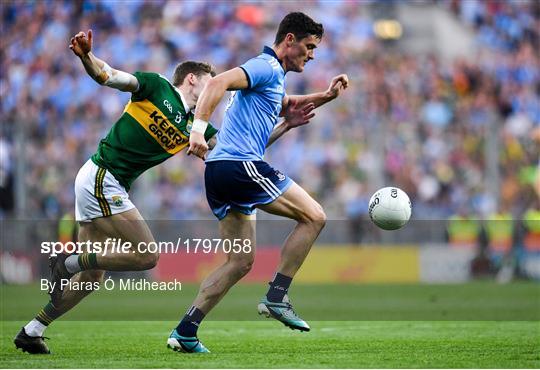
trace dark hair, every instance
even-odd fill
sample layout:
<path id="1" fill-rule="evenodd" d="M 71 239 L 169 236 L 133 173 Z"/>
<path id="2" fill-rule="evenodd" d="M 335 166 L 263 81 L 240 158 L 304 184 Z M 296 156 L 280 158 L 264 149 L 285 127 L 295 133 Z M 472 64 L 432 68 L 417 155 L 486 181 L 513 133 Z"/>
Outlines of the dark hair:
<path id="1" fill-rule="evenodd" d="M 187 61 L 177 65 L 174 72 L 173 77 L 173 85 L 178 86 L 182 84 L 186 76 L 191 73 L 195 74 L 198 77 L 204 74 L 210 74 L 213 78 L 216 74 L 213 66 L 208 63 L 191 61 Z"/>
<path id="2" fill-rule="evenodd" d="M 305 14 L 300 12 L 293 12 L 286 15 L 280 23 L 277 32 L 274 44 L 277 45 L 283 41 L 288 33 L 292 33 L 298 41 L 313 34 L 316 38 L 321 39 L 324 33 L 324 29 L 322 23 L 316 23 L 315 21 Z"/>

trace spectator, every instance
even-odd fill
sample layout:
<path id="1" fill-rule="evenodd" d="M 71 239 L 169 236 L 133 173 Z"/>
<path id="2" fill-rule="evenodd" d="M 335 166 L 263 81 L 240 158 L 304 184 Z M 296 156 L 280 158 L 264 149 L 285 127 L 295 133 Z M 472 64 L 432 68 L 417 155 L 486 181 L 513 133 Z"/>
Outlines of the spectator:
<path id="1" fill-rule="evenodd" d="M 365 215 L 362 210 L 374 189 L 370 181 L 383 168 L 383 182 L 401 187 L 408 192 L 415 206 L 415 218 L 449 217 L 465 199 L 472 200 L 475 213 L 495 211 L 484 187 L 485 169 L 483 138 L 488 127 L 502 121 L 501 144 L 502 202 L 520 205 L 520 187 L 530 185 L 520 171 L 535 166 L 540 146 L 529 133 L 540 128 L 540 110 L 539 3 L 535 1 L 488 2 L 465 0 L 447 3 L 464 22 L 476 31 L 478 54 L 474 61 L 457 60 L 446 66 L 434 56 L 411 55 L 385 48 L 374 37 L 366 4 L 346 2 L 328 4 L 323 1 L 303 3 L 304 10 L 323 23 L 327 29 L 317 63 L 307 65 L 306 74 L 289 76 L 287 91 L 301 93 L 324 89 L 323 82 L 338 72 L 347 72 L 353 81 L 344 98 L 321 110 L 310 126 L 288 134 L 269 151 L 270 161 L 301 183 L 322 202 L 330 218 L 363 219 Z M 98 142 L 119 115 L 130 96 L 96 85 L 84 72 L 66 47 L 70 34 L 92 27 L 99 42 L 95 52 L 114 66 L 127 71 L 152 70 L 170 76 L 177 61 L 187 59 L 208 60 L 222 71 L 239 64 L 258 52 L 260 44 L 271 44 L 271 30 L 283 14 L 296 8 L 296 3 L 277 2 L 238 4 L 219 2 L 131 1 L 127 3 L 108 1 L 9 2 L 2 5 L 2 57 L 0 61 L 0 118 L 4 123 L 1 151 L 12 151 L 16 131 L 24 138 L 28 215 L 38 218 L 57 218 L 73 208 L 73 184 L 78 168 L 95 151 Z M 143 179 L 160 190 L 152 193 L 152 202 L 145 201 L 146 194 L 133 189 L 135 202 L 148 204 L 146 218 L 211 218 L 204 200 L 201 162 L 179 155 L 147 174 Z M 0 171 L 11 175 L 14 167 L 12 153 L 7 161 L 2 157 Z M 223 108 L 213 119 L 219 124 Z"/>

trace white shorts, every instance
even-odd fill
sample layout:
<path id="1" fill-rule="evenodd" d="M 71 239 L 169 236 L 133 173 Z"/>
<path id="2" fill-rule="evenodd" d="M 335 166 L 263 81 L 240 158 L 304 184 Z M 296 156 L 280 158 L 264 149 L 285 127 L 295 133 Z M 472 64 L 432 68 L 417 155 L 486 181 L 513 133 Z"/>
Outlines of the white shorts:
<path id="1" fill-rule="evenodd" d="M 109 171 L 96 165 L 90 158 L 81 168 L 78 173 L 75 182 L 75 213 L 77 221 L 89 221 L 96 218 L 109 216 L 127 211 L 135 207 L 129 198 L 128 194 L 124 188 Z"/>

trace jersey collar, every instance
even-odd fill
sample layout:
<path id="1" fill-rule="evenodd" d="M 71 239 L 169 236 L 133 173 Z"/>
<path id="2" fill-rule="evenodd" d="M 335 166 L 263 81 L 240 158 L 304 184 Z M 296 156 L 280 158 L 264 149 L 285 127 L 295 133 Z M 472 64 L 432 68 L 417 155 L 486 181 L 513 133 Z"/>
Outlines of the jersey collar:
<path id="1" fill-rule="evenodd" d="M 275 58 L 279 63 L 282 67 L 283 69 L 283 64 L 282 60 L 280 60 L 275 52 L 271 47 L 265 46 L 264 45 L 263 52 L 263 53 L 267 54 Z"/>
<path id="2" fill-rule="evenodd" d="M 181 91 L 175 86 L 174 87 L 174 88 L 179 95 L 181 99 L 182 105 L 183 103 L 185 113 L 188 114 L 189 114 L 191 110 L 188 105 Z"/>

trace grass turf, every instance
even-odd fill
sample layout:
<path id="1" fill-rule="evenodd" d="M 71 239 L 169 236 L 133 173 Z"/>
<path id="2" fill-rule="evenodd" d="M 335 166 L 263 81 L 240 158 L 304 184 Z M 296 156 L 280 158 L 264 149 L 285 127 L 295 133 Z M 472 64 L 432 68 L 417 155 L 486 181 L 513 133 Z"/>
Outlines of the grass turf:
<path id="1" fill-rule="evenodd" d="M 47 333 L 52 339 L 48 342 L 54 354 L 32 356 L 15 350 L 10 338 L 21 327 L 19 322 L 2 322 L 1 357 L 0 366 L 14 368 L 145 368 L 149 367 L 166 368 L 308 368 L 313 367 L 336 368 L 387 368 L 536 368 L 540 366 L 538 323 L 528 322 L 372 322 L 312 322 L 313 330 L 309 333 L 293 332 L 273 322 L 235 321 L 222 322 L 212 321 L 206 322 L 201 330 L 201 338 L 213 353 L 206 355 L 192 355 L 176 353 L 165 348 L 166 337 L 174 322 L 127 322 L 123 321 L 93 322 L 57 322 Z"/>
<path id="2" fill-rule="evenodd" d="M 308 319 L 313 328 L 310 333 L 293 332 L 273 320 L 257 319 L 254 306 L 265 288 L 259 285 L 236 286 L 204 323 L 200 331 L 201 338 L 213 353 L 208 355 L 190 355 L 175 353 L 165 348 L 167 336 L 195 294 L 196 286 L 185 285 L 180 292 L 99 291 L 50 327 L 45 335 L 52 338 L 47 342 L 54 354 L 46 356 L 33 356 L 15 350 L 12 339 L 17 332 L 46 302 L 46 297 L 37 286 L 0 286 L 1 306 L 0 366 L 18 368 L 93 368 L 97 367 L 132 368 L 162 367 L 175 368 L 305 368 L 314 367 L 409 368 L 413 367 L 442 368 L 540 368 L 540 286 L 533 283 L 515 283 L 507 285 L 481 282 L 455 285 L 299 285 L 293 287 L 292 297 L 298 312 Z"/>
<path id="3" fill-rule="evenodd" d="M 426 321 L 449 320 L 455 321 L 484 320 L 505 321 L 540 320 L 540 283 L 520 282 L 503 285 L 491 282 L 475 282 L 463 284 L 430 285 L 414 284 L 380 284 L 358 285 L 337 284 L 307 285 L 293 284 L 290 295 L 295 308 L 306 320 L 360 321 L 373 320 L 377 321 L 400 320 Z M 64 315 L 63 320 L 108 320 L 112 321 L 133 320 L 143 321 L 162 320 L 177 320 L 190 305 L 198 289 L 198 285 L 182 284 L 182 291 L 153 291 L 117 290 L 109 291 L 102 289 L 94 293 L 73 310 Z M 0 319 L 7 321 L 27 320 L 35 315 L 49 299 L 46 293 L 38 285 L 18 286 L 0 285 Z M 255 306 L 266 291 L 264 284 L 241 284 L 232 288 L 219 305 L 210 313 L 209 318 L 216 321 L 239 320 L 256 320 Z"/>

